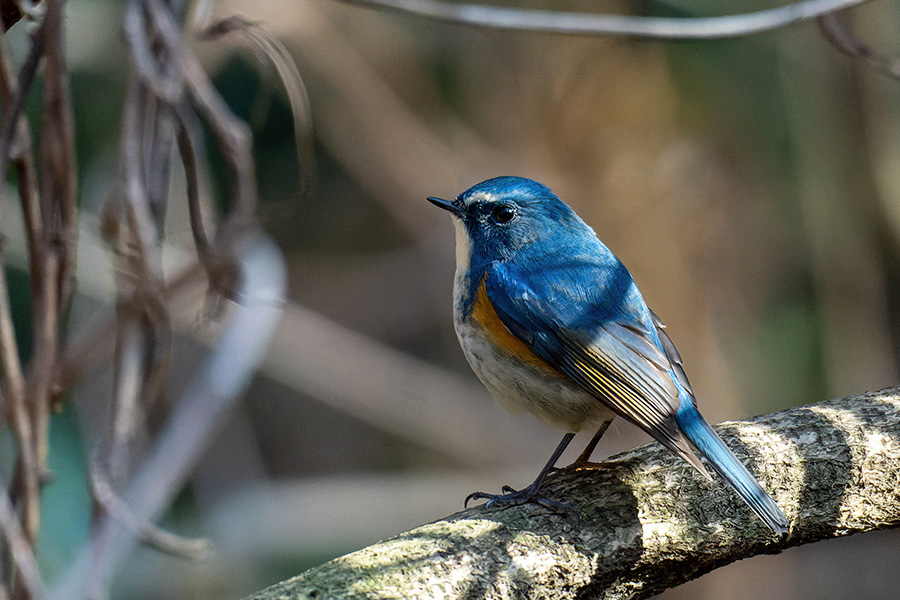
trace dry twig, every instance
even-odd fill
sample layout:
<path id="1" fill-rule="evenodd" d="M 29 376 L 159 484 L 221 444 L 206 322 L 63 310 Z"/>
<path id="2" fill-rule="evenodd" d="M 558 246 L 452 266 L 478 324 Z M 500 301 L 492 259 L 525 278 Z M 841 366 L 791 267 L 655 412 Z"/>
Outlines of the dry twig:
<path id="1" fill-rule="evenodd" d="M 206 410 L 175 414 L 165 440 L 159 440 L 147 461 L 133 451 L 143 435 L 147 406 L 161 391 L 171 343 L 167 301 L 171 293 L 198 278 L 194 267 L 166 285 L 160 257 L 173 163 L 178 156 L 187 174 L 187 197 L 198 255 L 214 291 L 229 293 L 234 289 L 238 261 L 259 260 L 259 241 L 250 242 L 256 229 L 256 188 L 249 129 L 229 111 L 186 42 L 179 23 L 180 1 L 128 0 L 123 28 L 134 68 L 122 115 L 119 182 L 104 209 L 104 232 L 117 257 L 118 304 L 115 324 L 100 329 L 84 348 L 60 358 L 60 323 L 73 286 L 77 212 L 73 126 L 63 48 L 63 0 L 47 0 L 44 18 L 31 38 L 31 50 L 15 77 L 0 46 L 0 98 L 4 107 L 0 124 L 0 168 L 15 165 L 25 224 L 34 313 L 34 345 L 27 369 L 20 362 L 5 278 L 0 278 L 0 360 L 4 374 L 2 400 L 5 418 L 12 423 L 19 455 L 10 506 L 0 505 L 6 552 L 0 552 L 0 570 L 15 587 L 0 587 L 0 597 L 35 598 L 44 593 L 31 550 L 38 527 L 40 485 L 44 477 L 50 409 L 61 390 L 67 387 L 93 362 L 114 352 L 115 389 L 102 460 L 93 466 L 95 498 L 110 514 L 89 547 L 103 547 L 104 534 L 129 539 L 136 536 L 166 549 L 196 553 L 203 544 L 181 541 L 150 523 L 172 498 L 228 404 L 244 387 L 279 312 L 284 270 L 271 248 L 257 272 L 238 283 L 252 306 L 239 323 L 257 323 L 254 342 L 240 349 L 226 339 L 219 351 L 235 362 L 228 365 L 230 386 L 200 378 L 189 399 L 207 398 Z M 200 123 L 209 128 L 227 164 L 231 196 L 230 209 L 213 236 L 207 233 L 205 222 L 210 217 Z M 40 137 L 40 172 L 35 167 L 30 132 L 23 114 L 25 99 L 40 67 L 43 86 Z M 85 588 L 101 594 L 120 555 L 92 552 L 89 559 L 71 567 L 81 575 L 96 575 Z M 118 493 L 142 488 L 137 502 Z M 132 471 L 136 464 L 145 467 L 135 476 Z M 73 598 L 71 587 L 61 594 Z"/>
<path id="2" fill-rule="evenodd" d="M 594 36 L 612 35 L 662 39 L 714 39 L 746 36 L 789 26 L 861 4 L 870 0 L 802 0 L 779 7 L 755 12 L 725 16 L 698 18 L 673 18 L 612 15 L 499 7 L 477 4 L 449 2 L 442 0 L 343 0 L 349 3 L 376 8 L 393 10 L 446 22 L 493 29 L 542 32 Z"/>
<path id="3" fill-rule="evenodd" d="M 900 79 L 900 59 L 886 56 L 876 51 L 872 47 L 852 33 L 837 14 L 822 15 L 817 19 L 821 32 L 827 41 L 840 51 L 851 58 L 860 59 L 880 73 L 896 79 Z"/>

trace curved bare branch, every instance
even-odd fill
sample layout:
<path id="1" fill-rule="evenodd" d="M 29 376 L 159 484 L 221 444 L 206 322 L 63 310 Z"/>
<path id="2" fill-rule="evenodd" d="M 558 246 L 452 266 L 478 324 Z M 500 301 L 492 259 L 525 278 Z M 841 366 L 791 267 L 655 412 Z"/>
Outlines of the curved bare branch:
<path id="1" fill-rule="evenodd" d="M 433 0 L 343 0 L 349 3 L 381 9 L 388 9 L 442 21 L 493 29 L 560 33 L 570 35 L 597 36 L 623 36 L 664 39 L 718 39 L 744 36 L 774 30 L 829 14 L 861 4 L 870 0 L 803 0 L 772 9 L 733 15 L 698 18 L 647 17 L 523 9 Z"/>

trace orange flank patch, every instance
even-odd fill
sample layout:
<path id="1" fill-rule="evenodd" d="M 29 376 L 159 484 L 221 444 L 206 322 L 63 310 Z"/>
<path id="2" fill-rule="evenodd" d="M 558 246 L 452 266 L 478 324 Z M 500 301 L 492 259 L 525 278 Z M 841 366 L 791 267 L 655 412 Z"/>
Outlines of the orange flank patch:
<path id="1" fill-rule="evenodd" d="M 483 279 L 478 288 L 472 310 L 472 318 L 486 330 L 492 342 L 506 352 L 522 361 L 540 368 L 556 376 L 563 376 L 556 369 L 541 359 L 506 327 L 500 319 L 487 294 L 485 282 Z"/>

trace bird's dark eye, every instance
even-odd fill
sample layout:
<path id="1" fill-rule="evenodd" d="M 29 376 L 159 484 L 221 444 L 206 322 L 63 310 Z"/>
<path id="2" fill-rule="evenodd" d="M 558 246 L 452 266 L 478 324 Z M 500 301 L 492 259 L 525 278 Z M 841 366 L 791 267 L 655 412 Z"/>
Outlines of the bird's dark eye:
<path id="1" fill-rule="evenodd" d="M 500 205 L 493 210 L 492 218 L 496 223 L 501 224 L 507 223 L 516 217 L 517 213 L 516 208 L 511 205 Z"/>

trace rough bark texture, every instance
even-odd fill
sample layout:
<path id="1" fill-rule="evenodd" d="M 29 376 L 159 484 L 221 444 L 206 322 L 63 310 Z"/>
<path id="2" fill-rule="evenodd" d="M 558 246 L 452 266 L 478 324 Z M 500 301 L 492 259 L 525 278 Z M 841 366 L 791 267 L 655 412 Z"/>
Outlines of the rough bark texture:
<path id="1" fill-rule="evenodd" d="M 546 494 L 578 508 L 570 514 L 555 514 L 534 504 L 497 510 L 476 507 L 336 559 L 251 596 L 247 600 L 383 598 L 645 598 L 737 560 L 761 553 L 775 554 L 792 545 L 900 525 L 900 387 L 858 396 L 843 398 L 719 426 L 717 430 L 769 490 L 792 522 L 791 532 L 783 541 L 776 538 L 726 486 L 709 482 L 655 443 L 611 458 L 604 469 L 562 473 L 546 485 Z"/>

